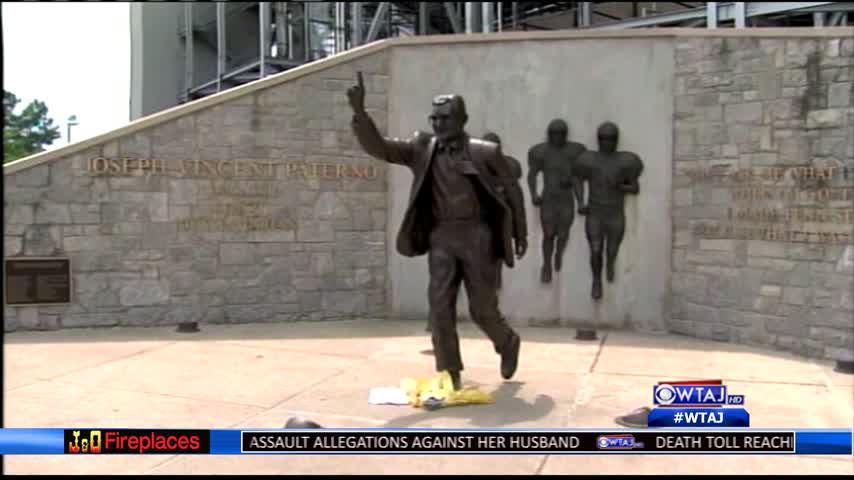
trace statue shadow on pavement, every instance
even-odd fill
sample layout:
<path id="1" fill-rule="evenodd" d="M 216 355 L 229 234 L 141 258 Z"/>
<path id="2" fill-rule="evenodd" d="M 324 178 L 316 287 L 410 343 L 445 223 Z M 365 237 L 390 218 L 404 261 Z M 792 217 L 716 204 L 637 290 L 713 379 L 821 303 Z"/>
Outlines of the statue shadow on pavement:
<path id="1" fill-rule="evenodd" d="M 440 418 L 463 419 L 468 419 L 470 428 L 492 428 L 511 427 L 516 424 L 536 421 L 544 418 L 555 409 L 556 404 L 553 398 L 545 394 L 538 395 L 532 403 L 516 396 L 525 382 L 505 382 L 497 389 L 491 393 L 496 403 L 483 405 L 469 405 L 449 407 L 433 411 L 424 411 L 420 410 L 416 413 L 396 418 L 387 422 L 383 428 L 409 428 L 415 426 L 425 428 L 433 425 L 420 425 Z"/>

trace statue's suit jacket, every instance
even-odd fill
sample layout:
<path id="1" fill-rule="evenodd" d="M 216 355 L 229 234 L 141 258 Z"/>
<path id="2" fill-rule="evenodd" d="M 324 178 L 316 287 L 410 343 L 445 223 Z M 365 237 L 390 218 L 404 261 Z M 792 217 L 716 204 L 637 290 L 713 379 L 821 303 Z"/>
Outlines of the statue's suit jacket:
<path id="1" fill-rule="evenodd" d="M 426 254 L 429 249 L 429 236 L 433 228 L 433 221 L 429 172 L 438 141 L 433 135 L 417 132 L 408 139 L 392 139 L 383 137 L 368 114 L 355 114 L 352 125 L 354 133 L 365 152 L 374 157 L 389 163 L 408 166 L 414 174 L 408 205 L 395 243 L 398 251 L 403 256 L 413 257 Z M 509 267 L 514 265 L 513 240 L 519 241 L 527 238 L 527 229 L 522 191 L 520 186 L 498 145 L 468 137 L 465 143 L 464 151 L 470 161 L 473 171 L 465 173 L 475 175 L 492 201 L 490 206 L 485 204 L 488 224 L 493 231 L 497 257 Z"/>

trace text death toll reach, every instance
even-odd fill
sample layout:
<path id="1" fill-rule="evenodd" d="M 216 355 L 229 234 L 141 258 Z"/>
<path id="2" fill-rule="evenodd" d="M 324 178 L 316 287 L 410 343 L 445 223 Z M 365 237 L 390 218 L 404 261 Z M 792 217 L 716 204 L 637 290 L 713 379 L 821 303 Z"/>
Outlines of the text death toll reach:
<path id="1" fill-rule="evenodd" d="M 543 450 L 554 451 L 579 449 L 580 444 L 579 438 L 571 435 L 513 436 L 485 435 L 431 435 L 427 434 L 407 435 L 384 434 L 380 435 L 349 435 L 345 434 L 327 435 L 307 435 L 283 434 L 276 432 L 251 432 L 251 435 L 244 435 L 244 451 L 300 451 L 304 452 L 317 451 L 453 451 L 457 450 L 500 451 L 518 451 Z"/>
<path id="2" fill-rule="evenodd" d="M 766 434 L 762 435 L 734 437 L 735 436 L 711 435 L 695 436 L 691 435 L 679 436 L 661 436 L 656 438 L 656 449 L 691 450 L 707 449 L 712 450 L 794 450 L 794 437 L 788 433 L 777 435 Z"/>

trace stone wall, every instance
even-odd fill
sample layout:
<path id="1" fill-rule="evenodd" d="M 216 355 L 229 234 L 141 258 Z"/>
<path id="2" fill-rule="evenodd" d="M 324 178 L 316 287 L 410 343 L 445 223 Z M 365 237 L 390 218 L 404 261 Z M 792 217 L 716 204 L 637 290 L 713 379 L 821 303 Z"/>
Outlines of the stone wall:
<path id="1" fill-rule="evenodd" d="M 345 93 L 359 69 L 365 73 L 368 109 L 385 129 L 389 77 L 386 51 L 341 64 L 159 124 L 58 159 L 5 175 L 5 257 L 70 257 L 74 294 L 70 306 L 5 307 L 5 330 L 92 326 L 173 324 L 184 321 L 223 322 L 276 322 L 384 315 L 386 308 L 386 180 L 384 166 L 366 157 L 357 146 L 349 128 L 350 115 Z"/>
<path id="2" fill-rule="evenodd" d="M 716 340 L 770 345 L 812 356 L 834 357 L 851 350 L 854 340 L 852 302 L 852 219 L 854 215 L 854 121 L 852 102 L 852 73 L 854 69 L 854 38 L 790 38 L 676 38 L 674 145 L 672 331 Z"/>

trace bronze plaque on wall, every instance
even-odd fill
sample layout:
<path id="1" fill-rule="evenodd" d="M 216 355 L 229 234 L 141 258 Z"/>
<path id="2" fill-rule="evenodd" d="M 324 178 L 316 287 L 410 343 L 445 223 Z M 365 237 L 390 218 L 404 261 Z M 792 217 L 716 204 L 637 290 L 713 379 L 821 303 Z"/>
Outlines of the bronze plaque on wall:
<path id="1" fill-rule="evenodd" d="M 71 302 L 71 276 L 70 259 L 64 258 L 16 258 L 14 259 L 5 259 L 4 277 L 6 304 L 11 306 L 18 305 L 66 304 Z"/>

